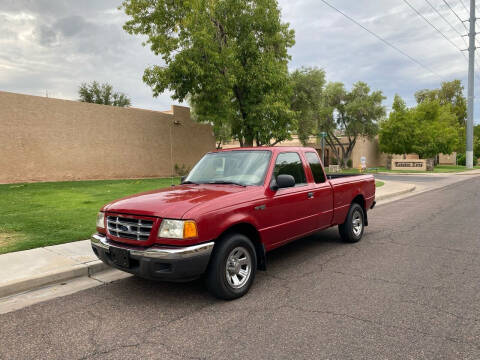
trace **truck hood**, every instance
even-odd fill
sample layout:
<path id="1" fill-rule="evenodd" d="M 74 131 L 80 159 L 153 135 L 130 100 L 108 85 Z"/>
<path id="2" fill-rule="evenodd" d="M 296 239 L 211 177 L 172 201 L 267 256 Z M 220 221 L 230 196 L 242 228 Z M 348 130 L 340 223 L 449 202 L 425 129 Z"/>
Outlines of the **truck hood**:
<path id="1" fill-rule="evenodd" d="M 208 201 L 229 196 L 247 189 L 243 187 L 234 185 L 224 185 L 202 184 L 200 185 L 181 185 L 165 189 L 151 191 L 130 196 L 114 201 L 104 206 L 102 210 L 112 212 L 169 218 L 181 218 L 188 211 L 198 205 Z"/>

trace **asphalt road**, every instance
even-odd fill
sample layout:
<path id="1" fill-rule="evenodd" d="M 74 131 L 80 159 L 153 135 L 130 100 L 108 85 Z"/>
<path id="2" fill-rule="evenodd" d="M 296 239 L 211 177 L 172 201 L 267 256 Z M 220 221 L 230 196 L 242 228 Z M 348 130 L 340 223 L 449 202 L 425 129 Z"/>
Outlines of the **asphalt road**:
<path id="1" fill-rule="evenodd" d="M 335 228 L 301 240 L 268 254 L 268 272 L 260 272 L 252 289 L 246 297 L 229 303 L 211 298 L 199 281 L 188 284 L 157 283 L 134 278 L 130 278 L 39 304 L 0 316 L 0 359 L 194 359 L 198 358 L 233 359 L 480 359 L 480 239 L 478 229 L 480 209 L 480 177 L 475 177 L 445 188 L 420 194 L 400 201 L 379 206 L 370 213 L 369 224 L 362 242 L 352 245 L 341 243 Z"/>

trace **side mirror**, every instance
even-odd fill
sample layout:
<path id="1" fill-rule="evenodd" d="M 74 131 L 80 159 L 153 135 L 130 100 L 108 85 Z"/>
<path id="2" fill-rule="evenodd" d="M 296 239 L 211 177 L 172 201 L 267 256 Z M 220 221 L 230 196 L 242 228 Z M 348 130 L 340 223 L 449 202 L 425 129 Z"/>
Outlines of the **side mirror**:
<path id="1" fill-rule="evenodd" d="M 282 188 L 294 187 L 295 185 L 295 180 L 293 176 L 285 174 L 282 174 L 277 176 L 276 180 L 272 182 L 272 184 L 271 188 L 275 191 Z"/>

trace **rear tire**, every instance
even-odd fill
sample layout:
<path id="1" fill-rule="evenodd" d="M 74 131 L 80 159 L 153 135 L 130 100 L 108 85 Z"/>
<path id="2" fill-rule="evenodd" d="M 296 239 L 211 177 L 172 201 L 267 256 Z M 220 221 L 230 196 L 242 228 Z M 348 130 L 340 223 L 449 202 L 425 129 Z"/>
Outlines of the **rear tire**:
<path id="1" fill-rule="evenodd" d="M 219 241 L 215 246 L 210 263 L 207 270 L 206 279 L 206 285 L 211 294 L 220 299 L 229 300 L 239 298 L 247 293 L 254 280 L 257 266 L 257 258 L 254 246 L 248 237 L 241 234 L 229 234 Z"/>
<path id="2" fill-rule="evenodd" d="M 344 223 L 339 225 L 339 233 L 341 237 L 344 242 L 353 243 L 360 241 L 363 235 L 365 224 L 365 217 L 363 209 L 358 203 L 353 203 L 350 208 Z"/>

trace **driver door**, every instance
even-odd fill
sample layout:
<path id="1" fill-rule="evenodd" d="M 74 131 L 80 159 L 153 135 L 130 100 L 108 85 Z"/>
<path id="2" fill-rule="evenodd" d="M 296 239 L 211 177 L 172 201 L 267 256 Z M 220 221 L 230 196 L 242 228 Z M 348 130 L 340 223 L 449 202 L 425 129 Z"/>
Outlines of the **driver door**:
<path id="1" fill-rule="evenodd" d="M 272 248 L 311 232 L 315 230 L 318 224 L 315 214 L 312 213 L 307 205 L 312 188 L 312 184 L 307 183 L 305 172 L 305 166 L 302 161 L 300 155 L 296 152 L 282 152 L 277 155 L 273 172 L 273 176 L 275 177 L 281 174 L 287 174 L 293 176 L 295 180 L 295 187 L 279 189 L 267 196 L 265 207 L 261 215 L 263 228 L 261 231 L 262 236 L 268 249 Z"/>

